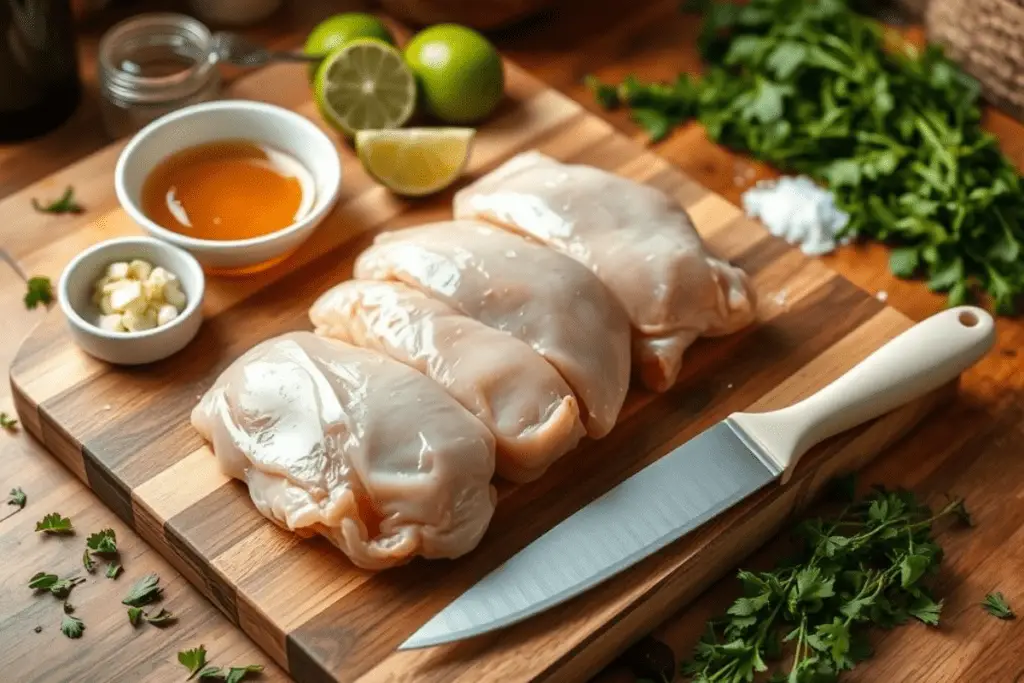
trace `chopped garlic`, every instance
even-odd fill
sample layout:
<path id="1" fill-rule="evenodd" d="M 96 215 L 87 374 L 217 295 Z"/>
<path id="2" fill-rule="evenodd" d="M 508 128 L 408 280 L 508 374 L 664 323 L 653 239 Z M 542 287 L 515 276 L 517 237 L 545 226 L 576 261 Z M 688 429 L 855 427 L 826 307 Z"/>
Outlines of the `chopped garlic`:
<path id="1" fill-rule="evenodd" d="M 129 264 L 124 262 L 116 262 L 109 265 L 106 273 L 109 280 L 122 280 L 128 277 L 129 273 Z"/>
<path id="2" fill-rule="evenodd" d="M 116 262 L 109 265 L 104 276 L 94 283 L 93 299 L 101 313 L 97 324 L 103 329 L 111 331 L 138 331 L 150 329 L 167 324 L 176 319 L 185 308 L 187 301 L 177 276 L 161 267 L 154 267 L 149 262 L 139 259 L 134 259 L 129 262 Z"/>
<path id="3" fill-rule="evenodd" d="M 184 293 L 180 289 L 176 282 L 166 284 L 163 291 L 164 299 L 170 304 L 179 309 L 179 311 L 184 309 L 186 301 Z"/>
<path id="4" fill-rule="evenodd" d="M 158 309 L 157 316 L 157 325 L 160 326 L 167 324 L 177 317 L 179 313 L 178 309 L 174 305 L 168 304 L 164 304 Z"/>
<path id="5" fill-rule="evenodd" d="M 141 284 L 138 280 L 122 280 L 109 294 L 109 305 L 116 312 L 124 313 L 130 311 L 136 313 L 140 313 L 145 310 L 148 302 L 143 295 Z"/>
<path id="6" fill-rule="evenodd" d="M 122 316 L 122 325 L 129 331 L 141 331 L 151 329 L 157 326 L 157 321 L 155 313 L 152 310 L 148 309 L 141 313 L 136 313 L 131 311 L 125 312 Z"/>
<path id="7" fill-rule="evenodd" d="M 137 259 L 130 262 L 128 266 L 128 275 L 138 280 L 143 281 L 147 279 L 154 269 L 152 265 L 147 262 Z"/>
<path id="8" fill-rule="evenodd" d="M 122 315 L 114 313 L 116 314 L 101 315 L 99 319 L 99 327 L 107 331 L 120 332 L 126 331 L 122 324 Z"/>

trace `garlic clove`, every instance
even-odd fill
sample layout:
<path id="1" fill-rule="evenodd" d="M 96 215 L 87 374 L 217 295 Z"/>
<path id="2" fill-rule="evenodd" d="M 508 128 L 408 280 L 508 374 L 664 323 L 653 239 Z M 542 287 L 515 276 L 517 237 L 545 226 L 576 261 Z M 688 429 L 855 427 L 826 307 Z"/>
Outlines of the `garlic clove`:
<path id="1" fill-rule="evenodd" d="M 128 276 L 140 280 L 146 280 L 150 275 L 153 270 L 153 266 L 149 263 L 140 259 L 135 259 L 128 264 Z"/>
<path id="2" fill-rule="evenodd" d="M 122 280 L 128 277 L 129 271 L 129 264 L 125 262 L 116 262 L 109 265 L 107 271 L 107 277 L 113 280 Z"/>
<path id="3" fill-rule="evenodd" d="M 122 323 L 127 330 L 134 332 L 147 330 L 156 327 L 156 317 L 153 312 L 144 310 L 144 312 L 126 311 L 122 317 Z"/>
<path id="4" fill-rule="evenodd" d="M 141 282 L 134 280 L 125 280 L 117 284 L 119 285 L 110 292 L 110 306 L 114 311 L 123 312 L 131 311 L 135 313 L 141 313 L 145 310 L 147 303 L 142 291 Z"/>
<path id="5" fill-rule="evenodd" d="M 186 297 L 179 287 L 176 281 L 172 283 L 169 283 L 164 287 L 163 294 L 167 303 L 173 305 L 179 312 L 185 309 L 186 303 Z"/>
<path id="6" fill-rule="evenodd" d="M 160 326 L 166 325 L 176 318 L 179 314 L 178 310 L 174 305 L 166 304 L 159 308 L 157 315 L 157 325 Z"/>
<path id="7" fill-rule="evenodd" d="M 118 332 L 126 331 L 126 329 L 122 324 L 122 315 L 115 313 L 113 314 L 101 315 L 98 321 L 98 326 L 102 329 L 107 331 Z"/>

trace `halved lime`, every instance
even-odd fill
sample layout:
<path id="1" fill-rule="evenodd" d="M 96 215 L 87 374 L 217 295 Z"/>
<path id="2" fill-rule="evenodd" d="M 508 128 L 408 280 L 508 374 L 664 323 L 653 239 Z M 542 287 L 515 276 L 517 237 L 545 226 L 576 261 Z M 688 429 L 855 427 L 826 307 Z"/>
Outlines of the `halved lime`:
<path id="1" fill-rule="evenodd" d="M 407 196 L 422 196 L 442 190 L 452 184 L 461 173 L 469 157 L 475 132 L 473 128 L 411 128 L 396 130 L 366 130 L 358 132 L 355 139 L 357 153 L 367 172 L 395 193 Z"/>
<path id="2" fill-rule="evenodd" d="M 372 38 L 353 40 L 327 56 L 317 71 L 314 82 L 314 97 L 321 114 L 330 123 L 350 136 L 363 129 L 387 129 L 400 127 L 413 115 L 416 102 L 416 86 L 414 77 L 398 51 L 388 43 Z"/>

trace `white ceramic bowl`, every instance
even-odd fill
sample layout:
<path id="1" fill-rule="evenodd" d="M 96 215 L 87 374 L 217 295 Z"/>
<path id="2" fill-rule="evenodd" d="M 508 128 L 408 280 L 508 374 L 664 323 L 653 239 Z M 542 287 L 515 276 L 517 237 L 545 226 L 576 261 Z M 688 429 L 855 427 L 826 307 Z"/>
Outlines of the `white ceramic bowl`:
<path id="1" fill-rule="evenodd" d="M 168 357 L 185 347 L 195 336 L 202 322 L 201 306 L 205 290 L 205 277 L 200 264 L 187 252 L 154 238 L 141 236 L 120 238 L 99 243 L 83 251 L 67 265 L 60 278 L 58 286 L 58 300 L 65 316 L 73 339 L 84 351 L 102 360 L 121 365 L 135 365 L 153 362 Z M 110 263 L 129 260 L 139 258 L 166 269 L 178 277 L 186 300 L 186 307 L 175 319 L 163 326 L 139 332 L 114 332 L 101 329 L 96 323 L 100 313 L 92 298 L 94 284 L 105 272 Z"/>
<path id="2" fill-rule="evenodd" d="M 115 171 L 115 190 L 120 204 L 132 219 L 151 235 L 175 245 L 193 254 L 205 268 L 213 272 L 246 271 L 273 264 L 286 257 L 301 245 L 336 204 L 340 189 L 342 172 L 340 159 L 330 138 L 313 123 L 300 115 L 277 106 L 246 100 L 224 100 L 189 106 L 157 119 L 137 133 L 121 153 Z M 312 177 L 315 195 L 311 208 L 298 222 L 265 236 L 239 240 L 225 241 L 191 238 L 161 227 L 142 213 L 140 196 L 144 181 L 157 164 L 171 155 L 189 147 L 224 139 L 246 139 L 276 148 L 292 156 L 307 169 Z"/>

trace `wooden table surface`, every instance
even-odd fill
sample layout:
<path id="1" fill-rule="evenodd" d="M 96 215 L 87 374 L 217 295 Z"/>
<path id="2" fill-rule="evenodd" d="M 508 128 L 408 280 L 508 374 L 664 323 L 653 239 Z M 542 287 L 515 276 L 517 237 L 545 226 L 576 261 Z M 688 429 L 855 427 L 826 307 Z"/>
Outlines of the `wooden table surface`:
<path id="1" fill-rule="evenodd" d="M 26 509 L 0 521 L 0 679 L 16 681 L 98 681 L 82 671 L 103 671 L 107 681 L 163 681 L 184 679 L 175 653 L 203 643 L 214 665 L 261 663 L 268 666 L 262 680 L 287 680 L 280 670 L 157 554 L 129 530 L 76 479 L 25 434 L 0 434 L 0 493 L 20 485 L 29 496 Z M 941 628 L 913 624 L 876 636 L 876 657 L 845 676 L 844 681 L 921 681 L 1010 682 L 1024 679 L 1024 619 L 1002 623 L 977 608 L 985 593 L 1000 589 L 1013 604 L 1024 606 L 1024 462 L 1020 445 L 1024 430 L 1024 378 L 1017 355 L 1024 340 L 1024 321 L 999 319 L 997 349 L 964 377 L 960 398 L 935 412 L 928 422 L 862 473 L 862 482 L 909 487 L 936 503 L 946 492 L 965 496 L 977 524 L 974 529 L 940 535 L 947 554 L 935 588 L 946 601 Z M 678 0 L 605 3 L 565 0 L 554 11 L 492 35 L 505 55 L 594 110 L 598 110 L 579 81 L 589 72 L 613 81 L 632 71 L 645 78 L 671 78 L 680 70 L 696 71 L 696 19 L 677 12 Z M 99 35 L 120 16 L 108 9 L 81 21 L 81 63 L 88 96 L 72 120 L 55 132 L 32 142 L 0 147 L 0 249 L 42 239 L 76 217 L 47 217 L 28 227 L 3 222 L 3 199 L 109 143 L 99 123 L 94 56 Z M 69 640 L 59 632 L 60 606 L 50 595 L 33 596 L 25 583 L 37 571 L 69 572 L 78 568 L 84 534 L 106 526 L 116 528 L 126 572 L 114 585 L 100 576 L 75 589 L 71 599 L 87 627 L 82 640 Z M 679 130 L 654 148 L 699 182 L 735 202 L 751 183 L 773 172 L 709 143 L 697 125 Z M 887 252 L 879 246 L 848 247 L 825 259 L 837 272 L 918 320 L 942 308 L 943 302 L 920 283 L 894 280 L 887 272 Z M 157 571 L 165 588 L 165 605 L 179 616 L 178 624 L 162 630 L 149 626 L 132 631 L 119 601 L 131 581 L 149 571 Z M 245 32 L 279 46 L 295 46 L 317 20 L 333 12 L 360 6 L 360 2 L 292 2 L 271 19 Z M 16 269 L 0 261 L 0 315 L 6 330 L 0 342 L 0 365 L 6 368 L 21 339 L 43 316 L 22 306 L 24 285 Z M 709 618 L 734 596 L 735 583 L 728 578 L 655 631 L 683 657 Z M 1024 126 L 993 110 L 986 123 L 1018 166 L 1024 166 Z M 42 538 L 33 531 L 35 521 L 55 509 L 72 516 L 80 535 L 69 539 Z M 624 670 L 614 665 L 599 676 L 601 683 L 633 680 Z M 623 113 L 605 115 L 616 125 L 641 138 Z M 13 411 L 6 382 L 0 390 L 0 410 Z M 145 9 L 175 7 L 173 2 L 147 2 Z M 40 188 L 40 192 L 59 193 L 62 187 Z"/>

